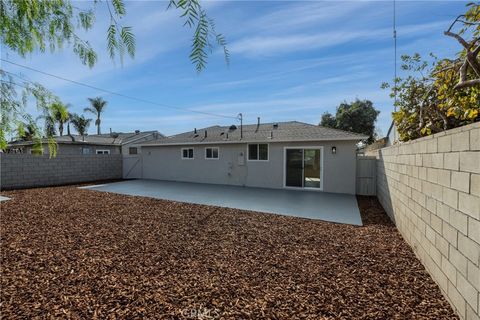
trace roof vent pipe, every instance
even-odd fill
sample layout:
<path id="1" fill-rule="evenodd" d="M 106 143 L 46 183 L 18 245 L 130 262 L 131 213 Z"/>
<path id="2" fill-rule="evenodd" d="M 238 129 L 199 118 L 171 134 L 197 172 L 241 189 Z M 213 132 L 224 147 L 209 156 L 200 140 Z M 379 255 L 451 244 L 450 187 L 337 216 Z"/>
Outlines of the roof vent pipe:
<path id="1" fill-rule="evenodd" d="M 205 132 L 204 137 L 207 138 L 207 130 L 205 130 Z"/>
<path id="2" fill-rule="evenodd" d="M 110 128 L 110 134 L 112 134 L 112 128 Z"/>
<path id="3" fill-rule="evenodd" d="M 256 131 L 258 131 L 260 126 L 260 117 L 257 117 L 257 126 Z"/>
<path id="4" fill-rule="evenodd" d="M 270 135 L 270 139 L 273 139 L 273 131 L 271 131 Z"/>
<path id="5" fill-rule="evenodd" d="M 194 128 L 194 134 L 197 134 L 197 130 L 198 129 Z"/>

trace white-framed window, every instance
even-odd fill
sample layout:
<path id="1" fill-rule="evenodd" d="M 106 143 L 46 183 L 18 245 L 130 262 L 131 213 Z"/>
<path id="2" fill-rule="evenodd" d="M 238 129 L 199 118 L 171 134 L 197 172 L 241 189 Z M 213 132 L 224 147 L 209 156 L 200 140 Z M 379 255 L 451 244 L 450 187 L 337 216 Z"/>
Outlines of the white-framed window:
<path id="1" fill-rule="evenodd" d="M 205 150 L 205 159 L 219 159 L 219 148 L 217 147 L 206 147 Z"/>
<path id="2" fill-rule="evenodd" d="M 182 148 L 181 151 L 181 158 L 184 159 L 194 159 L 194 149 L 192 148 Z"/>
<path id="3" fill-rule="evenodd" d="M 246 158 L 250 161 L 268 161 L 269 158 L 268 153 L 269 155 L 269 145 L 267 144 L 248 144 L 248 158 Z"/>
<path id="4" fill-rule="evenodd" d="M 87 155 L 91 153 L 91 149 L 87 147 L 86 149 L 86 147 L 82 147 L 82 153 L 83 155 Z"/>
<path id="5" fill-rule="evenodd" d="M 96 153 L 97 155 L 102 154 L 110 154 L 110 150 L 98 150 L 97 148 Z"/>

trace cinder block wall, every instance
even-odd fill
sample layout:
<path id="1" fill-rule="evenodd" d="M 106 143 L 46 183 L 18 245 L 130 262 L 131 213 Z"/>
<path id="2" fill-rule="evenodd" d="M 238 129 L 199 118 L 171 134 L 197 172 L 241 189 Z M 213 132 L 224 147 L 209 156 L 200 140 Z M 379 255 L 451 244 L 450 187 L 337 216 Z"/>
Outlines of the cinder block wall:
<path id="1" fill-rule="evenodd" d="M 480 188 L 480 122 L 471 125 L 458 128 L 396 146 L 387 147 L 379 151 L 377 163 L 377 195 L 384 208 L 394 221 L 402 235 L 411 246 L 452 305 L 462 319 L 479 319 L 480 309 Z"/>
<path id="2" fill-rule="evenodd" d="M 27 154 L 8 154 L 0 153 L 0 186 L 1 190 L 10 189 L 47 186 L 102 180 L 115 179 L 122 179 L 122 154 L 106 155 L 59 155 L 50 159 L 48 155 L 38 156 Z"/>

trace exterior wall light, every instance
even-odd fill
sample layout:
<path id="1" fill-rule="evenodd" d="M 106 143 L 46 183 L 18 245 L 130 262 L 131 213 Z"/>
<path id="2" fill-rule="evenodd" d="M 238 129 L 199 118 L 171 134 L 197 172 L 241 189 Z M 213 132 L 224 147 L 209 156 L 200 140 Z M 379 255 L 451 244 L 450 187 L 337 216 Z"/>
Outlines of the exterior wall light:
<path id="1" fill-rule="evenodd" d="M 337 150 L 336 146 L 332 146 L 331 150 L 332 154 L 336 154 Z"/>

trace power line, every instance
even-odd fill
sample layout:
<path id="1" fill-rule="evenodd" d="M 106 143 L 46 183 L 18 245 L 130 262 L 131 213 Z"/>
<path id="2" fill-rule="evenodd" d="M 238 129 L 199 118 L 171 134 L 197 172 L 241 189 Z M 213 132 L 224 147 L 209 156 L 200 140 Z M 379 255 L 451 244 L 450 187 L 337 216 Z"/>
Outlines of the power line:
<path id="1" fill-rule="evenodd" d="M 394 110 L 396 113 L 397 95 L 397 40 L 396 19 L 396 0 L 393 0 L 393 28 L 394 48 L 394 83 L 395 87 L 394 94 Z"/>
<path id="2" fill-rule="evenodd" d="M 1 61 L 23 68 L 55 78 L 78 85 L 113 95 L 133 100 L 166 108 L 189 112 L 217 117 L 221 118 L 236 119 L 238 120 L 238 117 L 219 114 L 203 111 L 201 111 L 184 108 L 167 105 L 144 99 L 131 96 L 101 88 L 81 82 L 73 80 L 60 76 L 56 75 L 43 71 L 24 65 L 20 64 L 1 58 L 0 59 Z"/>
<path id="3" fill-rule="evenodd" d="M 394 112 L 398 111 L 397 110 L 397 40 L 396 19 L 396 0 L 393 0 L 393 27 L 394 49 Z M 396 142 L 396 131 L 394 126 L 393 128 L 393 139 L 392 143 Z M 393 123 L 392 121 L 392 125 L 393 127 Z"/>

